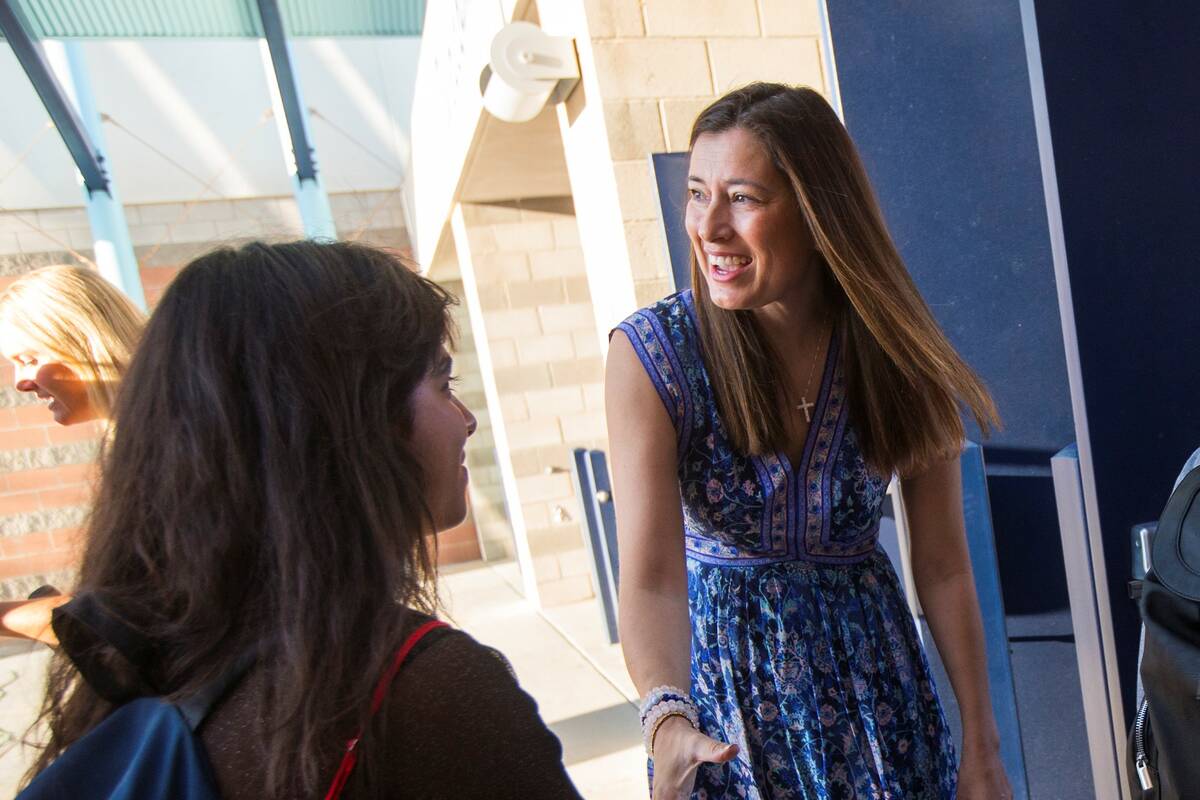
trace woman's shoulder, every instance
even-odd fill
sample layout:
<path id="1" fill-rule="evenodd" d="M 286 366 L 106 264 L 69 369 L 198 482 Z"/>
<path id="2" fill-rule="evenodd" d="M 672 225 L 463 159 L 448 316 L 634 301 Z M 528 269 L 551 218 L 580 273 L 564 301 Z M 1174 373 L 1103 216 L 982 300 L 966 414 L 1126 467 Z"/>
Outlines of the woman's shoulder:
<path id="1" fill-rule="evenodd" d="M 682 325 L 690 325 L 693 314 L 692 309 L 692 289 L 685 289 L 673 293 L 654 302 L 640 308 L 628 316 L 618 325 L 618 329 L 623 329 L 628 333 L 644 327 L 648 324 L 668 329 Z"/>

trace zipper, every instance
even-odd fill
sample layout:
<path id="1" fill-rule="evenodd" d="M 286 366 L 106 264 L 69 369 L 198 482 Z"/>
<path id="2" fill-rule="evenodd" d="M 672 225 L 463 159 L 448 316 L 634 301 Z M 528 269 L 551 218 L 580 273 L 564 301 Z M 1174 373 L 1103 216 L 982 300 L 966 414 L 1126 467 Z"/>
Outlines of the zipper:
<path id="1" fill-rule="evenodd" d="M 1144 792 L 1153 788 L 1154 784 L 1152 772 L 1147 759 L 1145 747 L 1145 728 L 1147 723 L 1148 705 L 1148 698 L 1143 697 L 1136 716 L 1134 726 L 1135 760 L 1139 782 Z"/>

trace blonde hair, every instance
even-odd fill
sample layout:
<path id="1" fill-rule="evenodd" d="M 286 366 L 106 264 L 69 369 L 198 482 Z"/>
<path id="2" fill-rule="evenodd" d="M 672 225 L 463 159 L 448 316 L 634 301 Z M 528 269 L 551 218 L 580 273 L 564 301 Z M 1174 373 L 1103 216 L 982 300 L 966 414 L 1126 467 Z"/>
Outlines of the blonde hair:
<path id="1" fill-rule="evenodd" d="M 742 129 L 753 135 L 791 186 L 810 230 L 833 297 L 833 315 L 845 340 L 845 362 L 851 412 L 865 458 L 882 473 L 905 473 L 957 452 L 965 435 L 959 404 L 967 407 L 984 433 L 999 425 L 998 413 L 985 385 L 951 346 L 914 284 L 888 232 L 864 168 L 847 131 L 822 95 L 809 88 L 756 82 L 727 94 L 702 111 L 691 130 L 691 146 L 700 135 Z M 780 414 L 781 368 L 749 311 L 726 311 L 714 305 L 693 252 L 692 277 L 702 346 L 709 365 L 719 412 L 732 441 L 744 451 L 759 454 L 783 448 L 786 436 Z"/>
<path id="2" fill-rule="evenodd" d="M 35 344 L 79 373 L 86 383 L 89 400 L 100 416 L 106 418 L 111 414 L 121 376 L 128 366 L 145 321 L 145 315 L 115 287 L 93 270 L 67 265 L 55 265 L 36 270 L 12 283 L 0 296 L 0 319 L 27 336 Z"/>

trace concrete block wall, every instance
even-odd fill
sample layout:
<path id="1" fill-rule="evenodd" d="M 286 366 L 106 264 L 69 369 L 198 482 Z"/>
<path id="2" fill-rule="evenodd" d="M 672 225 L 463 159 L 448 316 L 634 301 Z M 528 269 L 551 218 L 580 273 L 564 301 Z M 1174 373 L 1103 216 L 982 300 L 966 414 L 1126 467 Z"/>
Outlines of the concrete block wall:
<path id="1" fill-rule="evenodd" d="M 648 163 L 649 153 L 687 150 L 691 125 L 700 110 L 730 89 L 757 80 L 807 85 L 828 94 L 829 76 L 824 74 L 818 0 L 584 0 L 591 48 L 598 80 L 638 305 L 649 303 L 671 292 L 670 267 L 662 238 L 655 186 Z"/>
<path id="2" fill-rule="evenodd" d="M 14 389 L 11 364 L 0 365 L 0 599 L 22 597 L 42 583 L 68 585 L 78 552 L 78 536 L 86 524 L 101 428 L 94 424 L 65 428 L 54 424 L 43 404 Z M 178 270 L 193 258 L 222 243 L 236 244 L 250 239 L 287 240 L 303 235 L 299 215 L 291 197 L 258 198 L 126 206 L 126 214 L 148 303 L 154 305 Z M 71 263 L 87 265 L 93 255 L 90 229 L 84 208 L 0 211 L 0 290 L 29 271 L 52 264 Z M 409 244 L 399 192 L 361 192 L 330 195 L 330 202 L 340 236 L 407 252 Z M 446 541 L 438 543 L 442 562 L 478 558 L 479 550 L 472 524 L 446 534 Z M 482 392 L 472 407 L 482 408 Z M 486 474 L 486 465 L 474 471 Z"/>
<path id="3" fill-rule="evenodd" d="M 572 204 L 568 197 L 518 201 L 502 205 L 464 204 L 463 211 L 509 449 L 542 604 L 553 606 L 593 596 L 581 518 L 570 477 L 571 448 L 606 446 L 602 383 L 603 368 Z"/>

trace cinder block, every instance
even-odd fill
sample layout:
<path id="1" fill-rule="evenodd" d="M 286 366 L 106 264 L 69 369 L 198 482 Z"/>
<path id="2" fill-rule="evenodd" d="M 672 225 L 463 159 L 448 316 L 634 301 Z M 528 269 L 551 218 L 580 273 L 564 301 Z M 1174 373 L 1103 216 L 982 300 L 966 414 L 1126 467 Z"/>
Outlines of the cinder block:
<path id="1" fill-rule="evenodd" d="M 131 224 L 128 229 L 132 243 L 136 246 L 142 245 L 151 246 L 166 242 L 169 238 L 169 229 L 165 223 L 144 223 L 140 224 Z"/>
<path id="2" fill-rule="evenodd" d="M 527 364 L 544 363 L 555 361 L 569 360 L 575 358 L 575 350 L 571 335 L 564 333 L 541 336 L 530 336 L 517 338 L 516 343 L 520 362 Z"/>
<path id="3" fill-rule="evenodd" d="M 510 307 L 508 299 L 506 284 L 497 282 L 478 284 L 478 294 L 481 307 L 485 312 L 506 309 Z"/>
<path id="4" fill-rule="evenodd" d="M 464 221 L 468 226 L 487 225 L 498 223 L 520 222 L 520 209 L 512 207 L 494 204 L 476 203 L 463 203 L 462 208 Z"/>
<path id="5" fill-rule="evenodd" d="M 706 96 L 712 94 L 712 85 L 704 42 L 700 40 L 674 39 L 632 39 L 628 40 L 592 42 L 602 99 L 607 100 L 631 98 L 655 98 L 671 96 Z"/>
<path id="6" fill-rule="evenodd" d="M 603 413 L 597 412 L 587 412 L 580 414 L 560 417 L 559 421 L 562 428 L 564 440 L 568 443 L 574 444 L 607 437 L 606 419 Z"/>
<path id="7" fill-rule="evenodd" d="M 477 281 L 481 285 L 487 283 L 501 283 L 527 281 L 531 279 L 529 263 L 531 259 L 523 252 L 492 252 L 478 254 L 472 253 Z"/>
<path id="8" fill-rule="evenodd" d="M 562 279 L 566 292 L 567 301 L 571 303 L 591 303 L 591 298 L 587 276 L 578 276 Z"/>
<path id="9" fill-rule="evenodd" d="M 555 246 L 552 223 L 547 222 L 519 222 L 490 225 L 498 249 L 502 252 L 526 252 L 538 250 L 553 250 Z"/>
<path id="10" fill-rule="evenodd" d="M 649 305 L 673 292 L 672 281 L 665 279 L 635 280 L 634 285 L 635 299 L 639 307 Z"/>
<path id="11" fill-rule="evenodd" d="M 542 364 L 524 365 L 494 369 L 494 375 L 498 391 L 502 393 L 509 392 L 521 392 L 549 388 L 553 385 L 551 381 L 548 365 Z"/>
<path id="12" fill-rule="evenodd" d="M 541 320 L 542 329 L 547 333 L 560 332 L 569 332 L 582 329 L 586 330 L 594 327 L 594 314 L 590 303 L 573 303 L 554 306 L 545 306 L 538 309 L 538 314 Z"/>
<path id="13" fill-rule="evenodd" d="M 603 412 L 605 409 L 605 392 L 603 383 L 594 383 L 581 386 L 584 395 L 585 407 L 589 410 L 593 410 Z"/>
<path id="14" fill-rule="evenodd" d="M 595 358 L 601 356 L 600 342 L 595 333 L 591 331 L 576 331 L 572 333 L 572 338 L 577 358 Z"/>
<path id="15" fill-rule="evenodd" d="M 553 363 L 549 366 L 553 381 L 553 385 L 558 386 L 576 385 L 599 382 L 603 380 L 603 365 L 600 357 Z"/>
<path id="16" fill-rule="evenodd" d="M 503 394 L 500 398 L 501 407 L 506 423 L 511 422 L 529 420 L 529 410 L 524 396 L 519 394 Z"/>
<path id="17" fill-rule="evenodd" d="M 552 224 L 555 240 L 555 248 L 560 251 L 569 248 L 579 248 L 579 239 L 577 223 L 573 216 L 567 219 L 563 219 L 555 220 Z"/>
<path id="18" fill-rule="evenodd" d="M 511 282 L 507 284 L 508 297 L 512 308 L 525 308 L 562 303 L 566 300 L 566 292 L 561 279 L 554 278 L 520 282 Z"/>
<path id="19" fill-rule="evenodd" d="M 753 81 L 772 81 L 809 86 L 824 92 L 824 82 L 818 40 L 810 37 L 770 38 L 757 40 L 749 47 L 742 41 L 713 39 L 708 44 L 717 95 Z"/>
<path id="20" fill-rule="evenodd" d="M 519 478 L 517 482 L 519 495 L 523 504 L 528 503 L 555 501 L 570 497 L 572 492 L 569 476 L 556 473 L 533 475 Z"/>
<path id="21" fill-rule="evenodd" d="M 627 221 L 636 220 L 657 220 L 660 216 L 657 199 L 657 189 L 651 174 L 648 160 L 641 159 L 613 163 L 618 193 L 619 201 L 623 219 Z"/>
<path id="22" fill-rule="evenodd" d="M 530 548 L 533 552 L 533 568 L 539 587 L 544 584 L 549 585 L 556 582 L 561 578 L 559 561 L 554 554 L 540 555 L 538 551 L 533 548 L 533 536 L 530 534 Z"/>
<path id="23" fill-rule="evenodd" d="M 579 576 L 590 577 L 593 567 L 592 561 L 586 549 L 582 547 L 568 551 L 559 554 L 560 571 L 564 578 L 569 578 Z"/>
<path id="24" fill-rule="evenodd" d="M 746 0 L 731 2 L 727 0 L 644 0 L 644 16 L 647 36 L 684 37 L 694 36 L 705 37 L 757 37 L 760 32 L 756 3 Z"/>
<path id="25" fill-rule="evenodd" d="M 75 227 L 88 228 L 89 220 L 86 210 L 81 207 L 72 207 L 70 208 L 40 209 L 32 214 L 27 215 L 35 217 L 38 225 L 43 228 L 52 229 L 67 229 Z"/>
<path id="26" fill-rule="evenodd" d="M 638 37 L 644 35 L 644 27 L 640 0 L 585 0 L 585 11 L 589 33 L 592 39 L 601 39 L 621 37 Z"/>
<path id="27" fill-rule="evenodd" d="M 510 461 L 513 472 L 517 477 L 522 477 L 539 474 L 541 470 L 537 448 L 516 448 L 510 447 Z"/>
<path id="28" fill-rule="evenodd" d="M 664 151 L 665 142 L 657 103 L 652 100 L 619 100 L 604 101 L 605 121 L 612 158 L 617 161 L 639 159 L 644 159 L 651 153 Z"/>
<path id="29" fill-rule="evenodd" d="M 537 418 L 548 416 L 559 416 L 576 414 L 584 411 L 584 403 L 581 389 L 575 385 L 544 390 L 529 391 L 524 394 L 530 416 Z"/>
<path id="30" fill-rule="evenodd" d="M 537 447 L 537 452 L 540 468 L 543 472 L 547 470 L 564 474 L 569 474 L 573 459 L 572 448 L 565 444 L 561 443 Z"/>
<path id="31" fill-rule="evenodd" d="M 547 528 L 551 526 L 551 521 L 550 510 L 548 504 L 543 502 L 530 503 L 522 502 L 522 510 L 527 530 L 543 528 Z"/>
<path id="32" fill-rule="evenodd" d="M 518 356 L 515 341 L 511 340 L 493 340 L 489 344 L 493 369 L 501 369 L 518 364 Z"/>
<path id="33" fill-rule="evenodd" d="M 549 251 L 535 252 L 529 254 L 529 269 L 534 279 L 541 279 L 587 275 L 582 251 L 576 248 Z"/>
<path id="34" fill-rule="evenodd" d="M 820 37 L 822 32 L 818 7 L 820 0 L 758 0 L 763 34 L 772 37 L 805 36 Z"/>
<path id="35" fill-rule="evenodd" d="M 670 277 L 671 270 L 661 224 L 656 221 L 634 221 L 625 223 L 626 239 L 630 257 L 631 270 L 635 281 L 639 279 L 656 279 Z"/>
<path id="36" fill-rule="evenodd" d="M 217 229 L 215 223 L 208 221 L 195 222 L 190 221 L 169 225 L 169 240 L 176 243 L 183 243 L 200 242 L 205 243 L 217 240 Z"/>
<path id="37" fill-rule="evenodd" d="M 15 233 L 20 253 L 41 253 L 55 251 L 63 251 L 69 247 L 69 235 L 66 230 L 49 230 L 45 232 L 26 230 Z"/>
<path id="38" fill-rule="evenodd" d="M 531 549 L 538 555 L 554 554 L 558 555 L 564 552 L 571 552 L 584 546 L 582 529 L 577 520 L 564 525 L 553 525 L 547 528 L 537 529 L 529 528 L 529 537 Z"/>
<path id="39" fill-rule="evenodd" d="M 562 435 L 557 418 L 542 418 L 506 424 L 510 448 L 526 448 L 562 442 Z"/>
<path id="40" fill-rule="evenodd" d="M 477 260 L 481 255 L 496 252 L 497 246 L 490 226 L 474 226 L 467 229 L 468 246 L 472 257 Z"/>
<path id="41" fill-rule="evenodd" d="M 667 151 L 675 152 L 688 150 L 691 130 L 697 117 L 715 98 L 707 97 L 700 99 L 665 99 L 660 102 Z"/>
<path id="42" fill-rule="evenodd" d="M 173 224 L 181 221 L 185 218 L 186 208 L 184 203 L 156 203 L 152 204 L 141 204 L 136 207 L 141 224 L 159 223 L 164 224 Z"/>
<path id="43" fill-rule="evenodd" d="M 523 309 L 506 309 L 493 311 L 485 313 L 485 324 L 489 339 L 496 338 L 514 338 L 526 336 L 535 336 L 541 334 L 538 310 L 525 308 Z"/>

